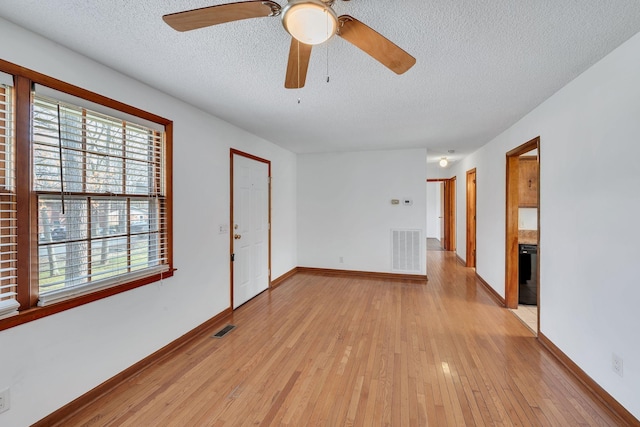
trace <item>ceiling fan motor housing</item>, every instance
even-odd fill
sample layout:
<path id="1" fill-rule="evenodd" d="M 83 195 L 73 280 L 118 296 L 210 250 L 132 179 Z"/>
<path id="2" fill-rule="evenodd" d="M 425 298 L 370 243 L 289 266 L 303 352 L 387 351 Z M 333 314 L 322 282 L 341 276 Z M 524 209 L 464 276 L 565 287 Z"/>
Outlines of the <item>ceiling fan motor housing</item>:
<path id="1" fill-rule="evenodd" d="M 330 3 L 326 3 L 320 0 L 291 0 L 283 9 L 281 14 L 283 26 L 290 35 L 301 42 L 310 45 L 320 44 L 326 41 L 336 33 L 338 25 L 338 18 L 336 14 L 330 6 Z"/>

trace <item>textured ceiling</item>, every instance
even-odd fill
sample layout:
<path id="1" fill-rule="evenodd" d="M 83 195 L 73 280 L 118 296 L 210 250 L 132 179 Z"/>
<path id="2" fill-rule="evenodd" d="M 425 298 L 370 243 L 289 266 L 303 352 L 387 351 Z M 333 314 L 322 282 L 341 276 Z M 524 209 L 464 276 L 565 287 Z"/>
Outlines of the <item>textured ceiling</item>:
<path id="1" fill-rule="evenodd" d="M 367 24 L 416 57 L 417 64 L 405 74 L 398 76 L 339 37 L 313 49 L 306 87 L 295 91 L 283 87 L 290 38 L 277 18 L 262 18 L 235 22 L 183 33 L 175 32 L 160 19 L 165 14 L 227 2 L 215 0 L 1 0 L 0 15 L 5 18 L 187 102 L 281 146 L 297 153 L 354 150 L 427 147 L 434 159 L 452 149 L 461 157 L 486 143 L 601 58 L 640 30 L 640 0 L 467 0 L 335 1 L 336 14 L 349 14 Z"/>

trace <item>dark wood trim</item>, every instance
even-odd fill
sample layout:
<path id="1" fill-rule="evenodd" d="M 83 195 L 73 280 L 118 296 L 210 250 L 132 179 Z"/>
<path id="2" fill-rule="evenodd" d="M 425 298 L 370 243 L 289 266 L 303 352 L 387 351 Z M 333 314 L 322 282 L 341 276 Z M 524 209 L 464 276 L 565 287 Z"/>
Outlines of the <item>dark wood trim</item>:
<path id="1" fill-rule="evenodd" d="M 29 69 L 4 60 L 0 59 L 0 71 L 17 76 L 25 77 L 34 83 L 40 84 L 70 95 L 82 98 L 88 101 L 92 102 L 142 118 L 159 124 L 166 125 L 173 122 L 165 118 L 102 95 L 96 93 Z"/>
<path id="2" fill-rule="evenodd" d="M 26 310 L 36 305 L 38 297 L 37 273 L 32 261 L 37 258 L 37 249 L 33 250 L 34 242 L 37 248 L 36 236 L 32 233 L 33 227 L 37 225 L 31 215 L 31 211 L 34 207 L 34 199 L 31 193 L 32 179 L 32 173 L 23 174 L 16 171 L 31 171 L 32 154 L 31 143 L 31 80 L 21 76 L 14 76 L 15 124 L 15 151 L 17 223 L 18 230 L 17 235 L 17 268 L 19 278 L 18 282 L 17 299 L 20 304 L 20 310 Z M 6 322 L 0 321 L 0 330 Z"/>
<path id="3" fill-rule="evenodd" d="M 370 278 L 386 280 L 404 280 L 427 283 L 428 279 L 427 275 L 417 275 L 403 274 L 379 272 L 372 272 L 352 270 L 328 269 L 323 268 L 301 267 L 297 267 L 297 272 L 311 274 L 337 276 L 344 276 L 364 278 Z"/>
<path id="4" fill-rule="evenodd" d="M 538 204 L 537 209 L 537 222 L 538 226 L 537 233 L 537 259 L 538 261 L 536 266 L 537 270 L 537 304 L 538 308 L 537 313 L 537 331 L 540 331 L 540 306 L 541 302 L 540 293 L 540 282 L 541 278 L 540 259 L 541 253 L 540 240 L 541 230 L 540 223 L 541 225 L 540 216 L 541 209 L 540 198 L 540 180 L 541 150 L 540 139 L 538 136 L 537 141 L 537 149 L 538 165 L 537 174 L 538 178 L 537 195 Z"/>
<path id="5" fill-rule="evenodd" d="M 203 334 L 214 330 L 225 320 L 233 314 L 231 308 L 228 308 L 155 352 L 99 385 L 46 417 L 33 424 L 32 427 L 47 427 L 55 425 L 62 424 L 64 420 L 98 398 L 104 395 L 123 382 L 135 375 L 140 373 L 153 364 L 158 362 L 167 357 L 196 338 Z"/>
<path id="6" fill-rule="evenodd" d="M 538 148 L 539 148 L 540 137 L 538 136 L 507 152 L 506 156 L 520 156 Z"/>
<path id="7" fill-rule="evenodd" d="M 283 283 L 288 279 L 294 276 L 298 271 L 298 267 L 294 267 L 294 268 L 285 273 L 272 281 L 271 284 L 270 289 L 274 289 L 279 286 Z"/>
<path id="8" fill-rule="evenodd" d="M 173 234 L 174 227 L 173 216 L 173 121 L 170 121 L 165 124 L 165 166 L 166 180 L 165 209 L 166 209 L 165 213 L 167 224 L 167 259 L 170 267 L 174 268 L 173 257 L 174 252 L 173 245 L 174 241 Z"/>
<path id="9" fill-rule="evenodd" d="M 478 281 L 482 284 L 485 289 L 502 307 L 506 306 L 505 300 L 502 296 L 498 294 L 494 288 L 492 287 L 476 272 L 476 277 Z"/>
<path id="10" fill-rule="evenodd" d="M 457 247 L 456 236 L 456 205 L 457 177 L 453 177 L 445 182 L 445 224 L 447 232 L 447 245 L 446 249 L 450 251 L 456 251 Z"/>
<path id="11" fill-rule="evenodd" d="M 271 161 L 242 151 L 232 148 L 230 148 L 230 155 L 233 156 L 234 154 L 251 159 L 257 161 L 268 164 L 270 168 L 271 163 Z M 271 171 L 269 168 L 269 174 Z"/>
<path id="12" fill-rule="evenodd" d="M 0 320 L 0 331 L 6 329 L 45 317 L 76 307 L 105 298 L 143 286 L 151 283 L 160 281 L 172 277 L 176 268 L 166 272 L 145 277 L 120 285 L 87 294 L 47 306 L 43 307 L 35 307 L 21 311 L 17 315 Z"/>
<path id="13" fill-rule="evenodd" d="M 542 332 L 538 332 L 538 341 L 587 388 L 590 392 L 616 415 L 620 418 L 621 425 L 636 426 L 640 426 L 640 421 L 594 380 L 574 362 L 547 337 Z"/>
<path id="14" fill-rule="evenodd" d="M 506 185 L 505 240 L 505 296 L 506 306 L 513 309 L 517 308 L 518 304 L 518 211 L 519 207 L 518 198 L 519 161 L 518 156 L 507 156 L 506 173 Z"/>
<path id="15" fill-rule="evenodd" d="M 466 256 L 466 266 L 472 268 L 476 268 L 476 249 L 477 225 L 476 221 L 477 207 L 477 177 L 476 168 L 466 171 Z M 471 200 L 471 195 L 473 195 L 473 200 Z M 473 174 L 473 179 L 470 178 Z"/>
<path id="16" fill-rule="evenodd" d="M 268 278 L 269 288 L 272 288 L 271 277 L 272 251 L 272 174 L 272 168 L 271 161 L 230 147 L 230 198 L 229 253 L 230 277 L 230 307 L 233 308 L 234 294 L 234 263 L 232 259 L 234 247 L 233 235 L 234 217 L 234 212 L 233 208 L 234 202 L 234 167 L 233 156 L 236 155 L 267 164 L 268 168 L 268 176 L 269 180 L 268 187 L 268 272 Z"/>
<path id="17" fill-rule="evenodd" d="M 234 293 L 234 244 L 233 240 L 234 230 L 234 211 L 233 207 L 234 203 L 234 163 L 233 159 L 234 151 L 232 148 L 230 151 L 230 194 L 229 215 L 230 220 L 229 225 L 229 269 L 230 275 L 229 279 L 230 283 L 230 300 L 229 305 L 231 309 L 233 309 Z"/>

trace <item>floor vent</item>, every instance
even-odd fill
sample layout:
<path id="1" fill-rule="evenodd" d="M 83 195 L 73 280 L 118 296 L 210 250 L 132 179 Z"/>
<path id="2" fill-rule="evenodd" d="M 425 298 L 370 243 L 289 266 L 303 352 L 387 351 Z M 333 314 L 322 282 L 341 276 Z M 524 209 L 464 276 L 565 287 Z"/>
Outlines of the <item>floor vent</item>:
<path id="1" fill-rule="evenodd" d="M 235 328 L 235 325 L 227 325 L 211 337 L 214 338 L 221 338 L 225 336 L 228 333 Z"/>
<path id="2" fill-rule="evenodd" d="M 392 264 L 392 271 L 396 272 L 421 273 L 421 231 L 419 230 L 391 229 L 391 236 Z"/>

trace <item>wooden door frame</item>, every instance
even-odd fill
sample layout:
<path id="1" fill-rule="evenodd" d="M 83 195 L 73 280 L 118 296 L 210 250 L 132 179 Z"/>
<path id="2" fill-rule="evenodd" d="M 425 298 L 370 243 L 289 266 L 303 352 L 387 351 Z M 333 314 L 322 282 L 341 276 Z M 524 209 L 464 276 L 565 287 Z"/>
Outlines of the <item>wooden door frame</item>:
<path id="1" fill-rule="evenodd" d="M 519 160 L 521 155 L 531 151 L 537 149 L 538 197 L 538 225 L 540 222 L 540 137 L 538 136 L 506 153 L 506 207 L 505 254 L 505 304 L 507 308 L 518 308 L 518 302 L 518 230 L 519 188 Z M 538 312 L 539 314 L 540 273 L 540 227 L 538 226 L 537 240 L 538 247 L 537 266 L 538 271 L 537 276 L 538 284 L 537 288 L 538 296 Z M 538 331 L 539 329 L 539 315 L 538 313 Z"/>
<path id="2" fill-rule="evenodd" d="M 267 164 L 268 166 L 268 176 L 269 180 L 268 187 L 268 272 L 268 289 L 272 288 L 271 277 L 271 260 L 272 256 L 271 247 L 271 228 L 272 220 L 271 207 L 272 203 L 271 166 L 271 161 L 236 149 L 230 148 L 230 212 L 229 235 L 229 252 L 230 274 L 230 308 L 234 311 L 234 263 L 233 259 L 234 249 L 233 229 L 234 219 L 234 155 L 236 155 Z"/>
<path id="3" fill-rule="evenodd" d="M 445 202 L 445 229 L 447 245 L 446 250 L 452 251 L 456 251 L 456 187 L 457 177 L 454 176 L 444 182 Z"/>
<path id="4" fill-rule="evenodd" d="M 466 267 L 476 268 L 476 256 L 477 252 L 476 249 L 477 224 L 476 220 L 477 208 L 477 177 L 476 168 L 466 171 L 466 225 L 467 223 L 466 232 Z M 470 177 L 472 173 L 475 178 L 473 181 L 473 210 L 471 210 L 470 197 Z M 470 232 L 473 227 L 473 233 Z"/>
<path id="5" fill-rule="evenodd" d="M 447 251 L 455 251 L 456 249 L 456 198 L 456 176 L 449 178 L 427 179 L 427 182 L 439 182 L 444 183 L 444 225 L 445 235 L 442 244 L 443 249 Z"/>

